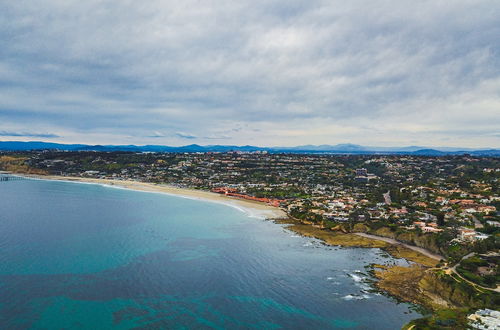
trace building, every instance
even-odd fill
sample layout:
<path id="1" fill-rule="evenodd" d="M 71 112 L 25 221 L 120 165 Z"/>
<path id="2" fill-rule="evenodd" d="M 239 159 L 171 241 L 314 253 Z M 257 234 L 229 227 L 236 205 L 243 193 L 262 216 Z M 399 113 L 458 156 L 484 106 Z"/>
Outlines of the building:
<path id="1" fill-rule="evenodd" d="M 366 168 L 359 168 L 361 169 L 356 169 L 356 176 L 360 177 L 364 177 L 368 176 L 368 173 Z"/>
<path id="2" fill-rule="evenodd" d="M 426 226 L 422 227 L 421 226 L 422 231 L 426 233 L 435 233 L 443 231 L 443 229 L 439 229 L 434 227 Z"/>
<path id="3" fill-rule="evenodd" d="M 463 241 L 471 241 L 476 239 L 477 232 L 476 234 L 475 230 L 466 228 L 463 228 L 459 230 L 459 238 Z"/>

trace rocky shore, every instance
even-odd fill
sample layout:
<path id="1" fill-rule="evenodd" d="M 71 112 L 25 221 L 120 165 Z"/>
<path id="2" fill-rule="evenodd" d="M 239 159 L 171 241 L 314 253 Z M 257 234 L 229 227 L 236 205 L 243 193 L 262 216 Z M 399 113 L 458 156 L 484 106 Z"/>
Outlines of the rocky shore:
<path id="1" fill-rule="evenodd" d="M 481 308 L 498 308 L 500 301 L 500 294 L 493 292 L 477 292 L 476 289 L 445 271 L 439 267 L 439 256 L 431 252 L 423 253 L 404 244 L 390 242 L 380 238 L 375 239 L 369 235 L 361 235 L 351 232 L 339 227 L 334 230 L 327 230 L 292 219 L 275 221 L 286 225 L 287 229 L 308 237 L 312 237 L 322 240 L 325 244 L 349 247 L 380 248 L 396 258 L 403 258 L 413 262 L 409 267 L 399 266 L 371 265 L 373 275 L 378 279 L 374 284 L 380 290 L 402 301 L 417 304 L 432 312 L 429 316 L 410 323 L 406 328 L 415 330 L 424 328 L 433 322 L 438 322 L 443 317 L 450 322 L 451 327 L 439 327 L 445 329 L 453 329 L 467 322 L 467 314 L 473 310 Z"/>

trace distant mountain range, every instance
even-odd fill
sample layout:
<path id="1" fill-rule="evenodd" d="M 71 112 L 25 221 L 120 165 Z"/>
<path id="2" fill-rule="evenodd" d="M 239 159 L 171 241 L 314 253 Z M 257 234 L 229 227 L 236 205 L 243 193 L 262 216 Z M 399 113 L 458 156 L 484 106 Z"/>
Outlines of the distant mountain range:
<path id="1" fill-rule="evenodd" d="M 262 151 L 266 151 L 272 153 L 318 153 L 341 154 L 395 154 L 428 155 L 436 156 L 445 155 L 455 155 L 466 154 L 486 156 L 500 156 L 500 149 L 487 149 L 453 148 L 448 147 L 436 148 L 432 148 L 416 146 L 398 147 L 374 147 L 351 144 L 323 145 L 307 145 L 292 147 L 264 147 L 252 146 L 212 145 L 202 146 L 195 144 L 177 147 L 158 145 L 146 145 L 142 146 L 132 145 L 97 145 L 75 144 L 64 144 L 36 141 L 25 142 L 17 141 L 0 141 L 0 150 L 9 151 L 44 150 L 50 149 L 52 150 L 71 151 L 103 151 L 107 152 L 116 151 L 145 152 L 220 152 L 241 151 L 245 152 Z"/>

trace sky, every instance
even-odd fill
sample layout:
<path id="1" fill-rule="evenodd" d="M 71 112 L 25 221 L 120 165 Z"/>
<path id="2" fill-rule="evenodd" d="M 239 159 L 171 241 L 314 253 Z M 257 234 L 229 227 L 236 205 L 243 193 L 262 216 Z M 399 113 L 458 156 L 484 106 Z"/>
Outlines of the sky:
<path id="1" fill-rule="evenodd" d="M 305 0 L 174 1 L 164 0 L 61 0 L 11 1 L 0 1 L 0 140 L 32 141 L 39 140 L 66 143 L 109 144 L 214 145 L 293 146 L 297 145 L 351 143 L 373 146 L 409 146 L 500 147 L 500 1 L 462 0 L 325 1 Z"/>

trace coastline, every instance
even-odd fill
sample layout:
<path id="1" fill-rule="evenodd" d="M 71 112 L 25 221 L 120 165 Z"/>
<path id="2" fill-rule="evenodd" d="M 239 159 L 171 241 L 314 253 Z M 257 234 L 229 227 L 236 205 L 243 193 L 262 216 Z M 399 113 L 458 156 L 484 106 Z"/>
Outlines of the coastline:
<path id="1" fill-rule="evenodd" d="M 243 235 L 239 225 L 236 227 L 231 224 L 231 218 L 226 219 L 218 217 L 225 212 L 232 212 L 231 214 L 237 218 L 239 213 L 221 206 L 212 206 L 213 210 L 217 211 L 217 217 L 223 220 L 222 222 L 216 221 L 209 227 L 200 227 L 201 224 L 196 220 L 191 222 L 185 216 L 175 223 L 173 220 L 171 225 L 168 220 L 165 227 L 165 222 L 161 215 L 159 217 L 152 214 L 168 214 L 168 204 L 174 205 L 183 201 L 179 199 L 166 199 L 162 202 L 161 195 L 144 194 L 128 195 L 133 192 L 125 190 L 121 193 L 120 190 L 112 190 L 111 188 L 94 185 L 98 183 L 90 182 L 90 183 L 75 181 L 75 184 L 69 184 L 69 180 L 60 181 L 60 183 L 43 178 L 39 180 L 21 180 L 21 181 L 13 181 L 4 185 L 3 190 L 7 196 L 10 193 L 13 196 L 21 191 L 19 195 L 19 203 L 6 203 L 16 209 L 19 204 L 33 207 L 34 203 L 26 203 L 27 200 L 32 201 L 46 195 L 48 198 L 41 199 L 48 202 L 39 205 L 50 205 L 45 208 L 49 210 L 48 217 L 42 218 L 44 212 L 38 212 L 36 215 L 38 219 L 46 219 L 47 221 L 30 221 L 30 218 L 33 218 L 31 213 L 26 215 L 28 225 L 25 227 L 32 229 L 35 223 L 45 224 L 39 229 L 42 232 L 52 230 L 48 224 L 52 224 L 52 221 L 57 225 L 59 220 L 64 223 L 71 218 L 59 217 L 60 214 L 78 214 L 83 221 L 83 224 L 96 223 L 99 224 L 96 228 L 100 231 L 98 233 L 104 232 L 106 236 L 96 235 L 87 235 L 85 232 L 80 240 L 80 232 L 77 237 L 77 248 L 70 250 L 74 246 L 66 244 L 66 241 L 55 240 L 57 249 L 64 256 L 70 256 L 63 260 L 65 262 L 68 259 L 67 265 L 73 265 L 75 260 L 72 253 L 80 253 L 81 249 L 87 251 L 92 258 L 94 255 L 101 258 L 105 257 L 114 263 L 116 253 L 123 253 L 126 259 L 118 258 L 118 263 L 124 263 L 127 267 L 114 266 L 108 269 L 117 269 L 120 274 L 131 269 L 131 272 L 137 273 L 137 278 L 140 280 L 142 277 L 149 276 L 150 273 L 156 274 L 161 279 L 165 278 L 165 273 L 173 268 L 173 272 L 168 273 L 169 277 L 166 280 L 168 283 L 173 283 L 170 281 L 175 275 L 170 276 L 170 274 L 180 274 L 179 277 L 183 281 L 185 277 L 182 277 L 185 273 L 184 268 L 180 268 L 178 273 L 175 266 L 182 267 L 193 264 L 201 268 L 200 276 L 203 277 L 206 272 L 204 272 L 204 267 L 210 270 L 209 266 L 206 266 L 205 259 L 207 259 L 210 265 L 215 265 L 219 270 L 221 264 L 213 261 L 213 256 L 218 256 L 210 250 L 204 250 L 208 249 L 205 241 L 209 239 L 215 243 L 216 239 L 220 239 L 221 245 L 211 244 L 217 248 L 220 246 L 226 247 L 226 242 L 234 244 L 233 246 L 239 247 L 235 251 L 250 251 L 250 253 L 259 252 L 260 250 L 271 251 L 274 259 L 284 260 L 293 266 L 289 268 L 280 268 L 280 269 L 294 269 L 288 272 L 290 274 L 288 277 L 296 279 L 291 284 L 297 283 L 297 285 L 286 285 L 282 287 L 281 282 L 278 282 L 279 287 L 288 292 L 290 288 L 300 288 L 300 285 L 304 284 L 308 290 L 314 290 L 314 292 L 323 292 L 323 288 L 326 288 L 326 294 L 329 296 L 324 299 L 323 295 L 318 294 L 316 298 L 320 305 L 324 300 L 326 304 L 329 301 L 335 300 L 332 303 L 332 308 L 335 308 L 336 301 L 343 305 L 356 303 L 357 299 L 363 300 L 362 303 L 370 302 L 373 305 L 373 300 L 386 302 L 387 305 L 394 306 L 394 301 L 381 296 L 370 289 L 368 285 L 372 285 L 369 282 L 366 269 L 357 265 L 365 265 L 367 263 L 362 249 L 347 249 L 350 250 L 343 253 L 341 251 L 334 251 L 339 249 L 321 248 L 315 250 L 316 243 L 311 247 L 303 248 L 304 239 L 291 238 L 290 232 L 281 230 L 282 227 L 271 222 L 247 218 L 244 227 L 251 230 L 245 230 Z M 151 206 L 151 199 L 155 201 L 153 204 L 159 205 L 165 204 L 167 207 L 158 207 L 159 213 L 147 213 L 146 222 L 141 221 L 145 219 L 141 219 L 136 227 L 135 219 L 138 219 L 135 212 L 133 212 L 134 215 L 129 219 L 127 214 L 120 211 L 129 209 L 130 207 L 111 207 L 107 206 L 116 203 L 119 206 L 123 205 L 123 201 L 128 204 L 129 199 L 138 199 L 138 204 L 134 203 L 131 210 L 147 210 L 151 207 L 154 211 L 157 207 Z M 102 210 L 111 210 L 112 219 L 117 219 L 118 222 L 109 222 L 115 226 L 118 224 L 117 235 L 119 239 L 113 240 L 116 236 L 111 236 L 110 243 L 102 238 L 108 238 L 108 230 L 102 230 L 100 224 L 104 224 L 100 218 Z M 323 262 L 321 264 L 314 260 L 313 266 L 316 264 L 320 265 L 314 269 L 319 271 L 312 277 L 308 273 L 305 279 L 308 281 L 304 282 L 304 279 L 301 277 L 303 274 L 299 272 L 304 270 L 304 260 L 309 260 L 312 252 L 315 255 L 320 255 Z M 107 284 L 110 283 L 118 287 L 120 286 L 122 277 L 126 283 L 132 283 L 132 285 L 138 281 L 131 281 L 130 278 L 135 279 L 134 277 L 130 277 L 128 273 L 117 278 L 115 282 L 109 280 L 110 272 L 112 276 L 114 274 L 109 271 L 109 273 L 103 270 L 102 272 L 103 281 Z M 332 322 L 328 324 L 343 325 L 346 324 L 356 324 L 354 320 L 351 323 L 351 317 L 344 316 L 345 314 L 339 313 L 335 319 L 332 318 L 326 320 L 339 319 L 338 324 Z M 49 276 L 55 277 L 60 273 L 72 274 L 66 267 L 63 272 L 58 264 L 61 261 L 51 256 L 51 260 L 57 260 L 54 263 L 54 275 L 44 275 L 47 279 Z M 255 242 L 260 247 L 262 242 L 272 245 L 264 245 L 264 247 L 277 247 L 276 249 L 256 249 L 256 248 L 247 249 L 247 242 Z M 236 260 L 237 263 L 239 260 L 246 260 L 235 258 L 229 258 L 220 252 L 221 260 L 229 260 L 228 264 L 232 272 L 235 268 L 233 261 Z M 224 235 L 207 236 L 213 232 L 204 230 L 200 231 L 200 228 L 215 228 L 216 234 L 220 228 L 223 228 Z M 149 281 L 149 278 L 146 278 L 145 283 L 153 283 L 152 289 L 153 295 L 157 292 L 158 283 L 163 283 L 156 279 L 155 281 Z M 347 258 L 339 257 L 347 266 L 328 266 L 332 262 L 337 265 L 339 261 L 335 261 L 339 256 L 335 256 L 337 252 L 342 256 L 347 256 Z M 183 208 L 178 210 L 175 214 L 191 213 L 189 205 L 195 207 L 194 202 L 188 205 L 188 209 Z M 284 256 L 293 256 L 295 258 L 291 260 L 289 258 L 275 258 L 277 251 L 283 252 Z M 91 195 L 98 197 L 103 203 L 88 204 L 86 203 L 88 197 L 90 201 L 96 200 Z M 98 274 L 90 265 L 85 265 L 82 269 L 82 272 L 94 272 Z M 88 215 L 85 211 L 87 205 L 91 205 L 97 212 Z M 337 289 L 337 276 L 346 288 L 345 293 L 343 289 Z M 76 207 L 78 211 L 73 211 L 73 203 L 75 203 L 75 198 L 84 202 Z M 406 315 L 404 321 L 394 324 L 395 329 L 412 318 Z M 408 314 L 406 307 L 402 309 L 396 307 L 395 312 Z M 126 221 L 126 227 L 121 226 L 123 220 L 127 221 L 133 219 L 134 221 L 130 227 Z M 264 270 L 268 267 L 267 262 L 269 259 L 262 259 L 264 262 L 258 264 L 261 265 Z M 109 257 L 105 254 L 98 254 L 101 251 L 101 246 L 110 252 Z M 150 266 L 149 259 L 164 267 L 152 267 Z M 266 276 L 257 277 L 258 279 L 262 278 L 262 282 L 272 283 Z M 151 267 L 151 272 L 144 275 L 144 272 L 141 272 L 145 267 Z M 118 305 L 118 308 L 112 309 L 115 305 L 113 305 L 108 310 L 121 310 L 124 308 L 123 305 Z M 131 253 L 131 248 L 138 248 L 139 251 L 137 254 Z M 57 217 L 52 216 L 52 210 L 57 210 L 59 212 Z M 261 286 L 256 286 L 254 282 L 250 283 L 262 293 Z M 172 260 L 174 267 L 170 267 L 170 264 L 164 266 L 166 262 Z M 201 266 L 199 266 L 192 261 L 200 259 Z M 209 208 L 209 204 L 199 205 L 200 208 Z M 167 235 L 171 233 L 178 236 L 171 239 Z M 287 319 L 294 316 L 289 313 L 283 317 Z M 127 265 L 137 265 L 138 271 Z M 64 300 L 60 304 L 68 304 L 73 302 Z M 332 314 L 328 310 L 324 315 L 327 317 Z M 262 305 L 257 305 L 258 307 L 263 306 L 268 302 L 263 300 Z M 108 204 L 108 197 L 115 201 Z M 250 304 L 256 304 L 255 300 L 249 300 Z M 226 222 L 230 225 L 225 229 L 223 227 Z M 232 239 L 232 237 L 242 237 L 245 239 Z M 310 278 L 320 279 L 316 281 L 309 281 Z M 294 301 L 287 300 L 289 304 L 295 304 Z M 93 219 L 92 222 L 87 222 L 86 218 Z M 191 228 L 195 228 L 196 231 L 191 234 Z M 241 277 L 241 279 L 248 281 L 248 277 Z M 291 297 L 295 297 L 296 293 L 292 291 Z M 72 228 L 80 229 L 80 226 L 72 226 Z M 286 305 L 282 310 L 289 311 Z M 61 204 L 67 207 L 59 209 Z M 273 237 L 280 237 L 280 240 L 275 240 Z M 154 218 L 152 223 L 149 221 L 152 216 Z M 250 270 L 255 270 L 253 263 Z M 290 242 L 283 246 L 282 242 Z M 117 248 L 114 248 L 115 242 L 117 243 Z M 262 233 L 271 233 L 271 236 Z M 83 213 L 79 211 L 82 206 Z M 316 283 L 314 286 L 308 282 Z M 245 242 L 246 237 L 251 237 Z M 53 200 L 55 204 L 49 204 Z M 13 225 L 18 226 L 17 221 Z M 229 248 L 223 251 L 231 251 Z M 204 283 L 202 280 L 196 283 Z M 87 308 L 88 305 L 84 305 L 83 308 Z M 23 192 L 29 192 L 29 193 L 24 195 Z M 373 257 L 371 252 L 369 258 Z M 104 242 L 102 245 L 97 242 Z M 242 241 L 245 244 L 239 245 Z M 151 259 L 144 258 L 151 256 Z M 168 291 L 168 284 L 165 285 Z M 123 189 L 114 185 L 118 189 Z M 117 216 L 119 214 L 126 217 Z M 68 213 L 67 210 L 74 213 Z M 74 306 L 75 309 L 80 306 Z M 30 192 L 36 193 L 31 195 Z M 353 257 L 360 255 L 358 258 Z M 85 184 L 93 184 L 85 186 Z M 290 245 L 293 249 L 289 249 Z M 250 272 L 250 276 L 254 273 Z M 230 240 L 227 235 L 230 235 Z M 297 250 L 300 254 L 297 255 Z M 242 266 L 245 271 L 245 266 Z M 87 285 L 84 290 L 87 290 Z M 146 289 L 143 290 L 149 293 Z M 132 310 L 133 313 L 137 310 Z M 131 241 L 130 246 L 128 242 Z M 359 272 L 364 274 L 357 274 Z M 325 276 L 332 276 L 331 278 Z M 307 242 L 309 239 L 304 240 Z M 114 235 L 114 232 L 110 231 Z M 240 281 L 240 277 L 237 280 Z M 334 293 L 331 293 L 333 289 Z M 97 295 L 101 294 L 97 292 Z M 257 311 L 257 314 L 261 311 Z"/>
<path id="2" fill-rule="evenodd" d="M 126 189 L 145 192 L 158 193 L 185 198 L 215 203 L 221 204 L 235 208 L 245 213 L 250 217 L 265 219 L 279 219 L 286 218 L 287 214 L 279 208 L 263 203 L 254 201 L 244 200 L 207 191 L 185 188 L 181 188 L 164 184 L 158 184 L 129 180 L 100 179 L 79 177 L 61 176 L 47 175 L 41 176 L 39 175 L 35 176 L 13 173 L 15 175 L 24 176 L 33 179 L 53 181 L 61 181 L 77 183 L 95 184 L 115 188 Z"/>
<path id="3" fill-rule="evenodd" d="M 354 232 L 350 233 L 346 233 L 338 231 L 329 231 L 314 227 L 308 224 L 304 224 L 297 220 L 289 218 L 275 221 L 278 223 L 287 225 L 286 228 L 299 234 L 304 236 L 316 238 L 321 240 L 328 245 L 348 247 L 373 248 L 379 248 L 396 258 L 403 258 L 418 264 L 426 268 L 431 268 L 436 266 L 440 259 L 436 256 L 427 255 L 431 252 L 423 253 L 418 247 L 408 246 L 400 242 L 373 235 L 360 235 Z"/>
<path id="4" fill-rule="evenodd" d="M 235 208 L 245 213 L 250 217 L 272 220 L 277 220 L 280 222 L 289 224 L 288 229 L 296 232 L 304 236 L 316 237 L 330 245 L 339 245 L 347 247 L 358 247 L 381 248 L 395 256 L 405 258 L 428 267 L 433 266 L 443 257 L 432 253 L 422 248 L 402 243 L 398 241 L 383 237 L 361 233 L 355 233 L 336 235 L 332 233 L 325 232 L 325 235 L 318 235 L 312 234 L 311 229 L 315 232 L 314 227 L 307 225 L 298 227 L 296 222 L 290 219 L 285 211 L 277 207 L 257 201 L 251 201 L 203 190 L 199 190 L 187 188 L 181 188 L 165 184 L 159 184 L 129 180 L 102 179 L 68 176 L 50 175 L 35 175 L 16 173 L 12 174 L 39 180 L 62 181 L 77 183 L 95 184 L 108 187 L 163 194 L 197 200 L 221 204 Z M 415 253 L 405 253 L 410 250 Z"/>
<path id="5" fill-rule="evenodd" d="M 457 303 L 454 294 L 457 290 L 440 277 L 436 267 L 439 261 L 443 257 L 419 247 L 406 244 L 390 238 L 358 232 L 347 232 L 339 230 L 324 230 L 289 217 L 283 209 L 260 202 L 244 200 L 208 191 L 177 187 L 164 184 L 159 184 L 128 180 L 101 179 L 65 176 L 20 174 L 12 173 L 12 174 L 36 180 L 58 181 L 88 184 L 96 184 L 106 187 L 162 194 L 221 204 L 235 208 L 245 213 L 250 217 L 272 220 L 279 224 L 284 224 L 286 229 L 307 237 L 312 237 L 322 240 L 325 244 L 345 247 L 378 248 L 397 258 L 403 258 L 414 263 L 408 266 L 382 265 L 370 264 L 372 274 L 376 280 L 373 285 L 380 293 L 394 297 L 400 301 L 408 302 L 422 306 L 427 310 L 436 313 L 442 310 L 461 308 L 465 303 Z"/>
<path id="6" fill-rule="evenodd" d="M 67 176 L 47 175 L 34 175 L 18 173 L 11 174 L 38 180 L 58 181 L 89 184 L 95 184 L 107 187 L 154 193 L 158 193 L 185 198 L 221 204 L 235 208 L 251 217 L 273 220 L 283 224 L 289 224 L 286 228 L 302 235 L 317 238 L 329 245 L 337 245 L 347 247 L 380 248 L 394 256 L 404 258 L 428 267 L 434 266 L 442 257 L 424 249 L 402 243 L 388 238 L 362 233 L 339 233 L 320 231 L 316 230 L 313 226 L 300 224 L 290 218 L 285 211 L 277 207 L 257 201 L 245 200 L 208 191 L 177 187 L 165 184 L 159 184 L 128 180 L 103 179 Z"/>
<path id="7" fill-rule="evenodd" d="M 318 230 L 312 226 L 300 224 L 289 217 L 285 211 L 277 207 L 257 201 L 245 200 L 208 191 L 177 187 L 165 184 L 159 184 L 128 180 L 103 179 L 67 176 L 47 175 L 34 175 L 18 173 L 11 174 L 38 180 L 59 181 L 89 184 L 95 184 L 107 187 L 154 193 L 158 193 L 185 198 L 221 204 L 235 208 L 251 217 L 271 220 L 275 220 L 280 223 L 287 224 L 286 228 L 302 235 L 317 238 L 329 245 L 336 245 L 348 247 L 381 248 L 393 256 L 407 259 L 427 267 L 433 267 L 443 257 L 421 248 L 403 243 L 392 239 L 358 232 L 352 233 L 337 233 Z"/>

